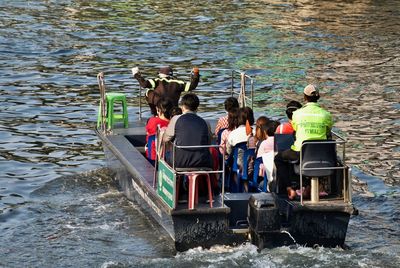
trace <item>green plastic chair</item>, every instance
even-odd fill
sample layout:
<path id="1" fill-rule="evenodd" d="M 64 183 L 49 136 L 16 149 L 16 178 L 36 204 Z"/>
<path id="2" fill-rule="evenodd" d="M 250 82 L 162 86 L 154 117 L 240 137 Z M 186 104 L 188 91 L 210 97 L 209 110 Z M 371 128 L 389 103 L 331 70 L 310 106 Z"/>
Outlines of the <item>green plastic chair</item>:
<path id="1" fill-rule="evenodd" d="M 128 116 L 127 105 L 126 96 L 124 93 L 110 92 L 106 94 L 106 105 L 107 113 L 106 118 L 107 128 L 109 129 L 113 128 L 114 124 L 118 122 L 123 122 L 124 124 L 124 128 L 128 128 Z M 114 104 L 117 103 L 121 103 L 122 105 L 122 114 L 115 114 L 114 111 Z M 100 102 L 99 108 L 97 124 L 98 129 L 99 128 L 101 124 L 101 104 Z"/>

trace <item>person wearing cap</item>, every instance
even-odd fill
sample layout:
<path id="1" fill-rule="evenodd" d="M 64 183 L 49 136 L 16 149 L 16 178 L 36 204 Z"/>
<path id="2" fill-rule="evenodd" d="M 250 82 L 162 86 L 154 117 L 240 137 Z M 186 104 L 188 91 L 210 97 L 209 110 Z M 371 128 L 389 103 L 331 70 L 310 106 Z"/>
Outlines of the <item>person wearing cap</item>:
<path id="1" fill-rule="evenodd" d="M 141 87 L 147 88 L 146 95 L 146 99 L 148 103 L 152 113 L 155 117 L 157 115 L 156 106 L 157 103 L 161 98 L 170 99 L 173 105 L 177 107 L 181 92 L 194 90 L 197 86 L 199 81 L 199 69 L 195 67 L 192 71 L 191 80 L 190 82 L 185 82 L 181 80 L 176 79 L 173 75 L 173 69 L 169 66 L 165 67 L 161 67 L 158 74 L 159 78 L 150 79 L 146 80 L 141 74 L 139 68 L 137 67 L 132 68 L 132 73 L 135 79 L 137 79 Z"/>
<path id="2" fill-rule="evenodd" d="M 293 112 L 302 107 L 302 106 L 298 101 L 292 100 L 286 105 L 286 109 L 285 112 L 287 116 L 288 120 L 288 122 L 283 122 L 278 126 L 276 130 L 276 134 L 293 134 L 294 132 L 294 130 L 291 123 L 292 119 Z"/>
<path id="3" fill-rule="evenodd" d="M 287 165 L 286 160 L 293 161 L 299 160 L 300 150 L 302 143 L 307 140 L 326 140 L 330 135 L 331 129 L 333 125 L 332 115 L 317 103 L 320 97 L 318 89 L 314 85 L 310 84 L 303 89 L 305 105 L 301 108 L 293 112 L 292 121 L 292 126 L 295 133 L 295 141 L 291 148 L 287 150 L 278 153 L 275 158 L 275 162 L 277 169 L 277 176 L 280 181 L 279 183 L 281 187 L 286 187 L 290 199 L 292 199 L 296 196 L 296 192 L 292 188 L 290 178 L 293 174 Z"/>

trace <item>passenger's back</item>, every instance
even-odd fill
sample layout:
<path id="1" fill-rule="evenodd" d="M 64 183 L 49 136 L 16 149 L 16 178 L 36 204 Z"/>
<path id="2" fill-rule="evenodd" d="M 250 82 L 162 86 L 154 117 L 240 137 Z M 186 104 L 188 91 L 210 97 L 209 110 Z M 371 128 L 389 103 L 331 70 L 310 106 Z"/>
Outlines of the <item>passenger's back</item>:
<path id="1" fill-rule="evenodd" d="M 189 112 L 179 116 L 175 125 L 175 144 L 178 146 L 188 146 L 209 145 L 210 143 L 209 128 L 205 120 L 196 114 Z M 212 167 L 212 159 L 208 148 L 195 148 L 191 149 L 187 148 L 177 148 L 175 156 L 175 166 L 180 168 L 203 167 Z"/>

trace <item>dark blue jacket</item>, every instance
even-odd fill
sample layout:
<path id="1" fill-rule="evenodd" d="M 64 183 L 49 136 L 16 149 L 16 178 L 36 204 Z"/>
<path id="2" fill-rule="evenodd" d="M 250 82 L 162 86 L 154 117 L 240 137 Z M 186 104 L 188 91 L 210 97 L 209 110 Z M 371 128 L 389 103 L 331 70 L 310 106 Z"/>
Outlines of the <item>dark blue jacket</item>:
<path id="1" fill-rule="evenodd" d="M 181 146 L 211 145 L 210 144 L 209 128 L 205 120 L 196 114 L 191 112 L 188 112 L 177 117 L 177 120 L 172 119 L 168 127 L 167 132 L 173 128 L 172 141 L 174 140 L 176 145 Z M 175 154 L 175 167 L 183 168 L 206 167 L 212 168 L 212 159 L 209 148 L 181 149 L 177 148 Z"/>

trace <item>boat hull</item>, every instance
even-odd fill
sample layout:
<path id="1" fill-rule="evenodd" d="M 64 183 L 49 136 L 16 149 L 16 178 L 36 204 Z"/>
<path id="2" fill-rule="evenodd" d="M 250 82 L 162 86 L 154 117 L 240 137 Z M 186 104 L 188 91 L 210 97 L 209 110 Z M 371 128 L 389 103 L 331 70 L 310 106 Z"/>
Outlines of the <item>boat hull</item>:
<path id="1" fill-rule="evenodd" d="M 327 247 L 344 246 L 350 215 L 351 214 L 343 212 L 317 211 L 297 211 L 291 217 L 291 222 L 289 231 L 295 240 L 297 244 L 308 246 L 313 246 L 317 245 Z"/>

